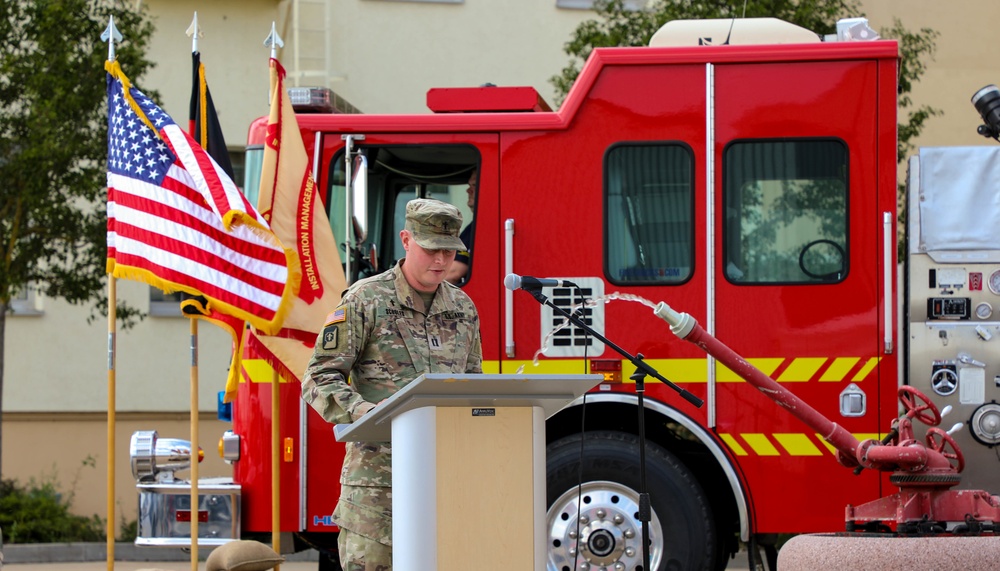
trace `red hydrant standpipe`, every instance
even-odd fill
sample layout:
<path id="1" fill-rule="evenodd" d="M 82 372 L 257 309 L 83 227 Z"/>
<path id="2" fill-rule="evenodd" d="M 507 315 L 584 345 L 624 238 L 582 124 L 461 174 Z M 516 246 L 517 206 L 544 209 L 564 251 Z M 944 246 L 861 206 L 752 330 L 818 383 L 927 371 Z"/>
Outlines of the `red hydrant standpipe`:
<path id="1" fill-rule="evenodd" d="M 688 313 L 678 313 L 663 302 L 659 302 L 653 313 L 668 323 L 672 332 L 680 338 L 694 343 L 749 383 L 804 422 L 840 451 L 838 458 L 841 463 L 849 467 L 858 466 L 857 453 L 860 443 L 851 433 L 825 417 L 802 400 L 745 360 L 731 349 L 709 334 Z"/>
<path id="2" fill-rule="evenodd" d="M 689 314 L 677 312 L 661 301 L 653 312 L 669 324 L 673 334 L 698 346 L 820 434 L 837 449 L 839 462 L 848 467 L 862 467 L 893 472 L 889 481 L 900 488 L 899 493 L 856 506 L 848 505 L 845 511 L 848 532 L 860 526 L 895 521 L 899 533 L 943 533 L 947 528 L 937 522 L 958 522 L 954 529 L 956 533 L 1000 533 L 1000 498 L 979 490 L 948 490 L 959 483 L 963 459 L 953 440 L 945 431 L 933 427 L 928 430 L 926 446 L 914 438 L 911 418 L 933 425 L 941 421 L 934 405 L 915 389 L 905 386 L 900 388 L 900 400 L 908 412 L 894 422 L 893 444 L 872 439 L 861 442 L 843 428 L 828 419 L 709 334 Z"/>

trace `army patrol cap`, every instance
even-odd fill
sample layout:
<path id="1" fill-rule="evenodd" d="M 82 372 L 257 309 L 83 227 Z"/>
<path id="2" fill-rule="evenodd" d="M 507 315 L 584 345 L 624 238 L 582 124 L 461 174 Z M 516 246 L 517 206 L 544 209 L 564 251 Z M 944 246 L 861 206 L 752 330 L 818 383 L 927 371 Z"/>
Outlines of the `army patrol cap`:
<path id="1" fill-rule="evenodd" d="M 427 250 L 467 250 L 466 246 L 459 237 L 462 224 L 462 216 L 458 208 L 448 203 L 433 199 L 415 199 L 407 202 L 404 228 L 410 232 L 418 245 Z"/>

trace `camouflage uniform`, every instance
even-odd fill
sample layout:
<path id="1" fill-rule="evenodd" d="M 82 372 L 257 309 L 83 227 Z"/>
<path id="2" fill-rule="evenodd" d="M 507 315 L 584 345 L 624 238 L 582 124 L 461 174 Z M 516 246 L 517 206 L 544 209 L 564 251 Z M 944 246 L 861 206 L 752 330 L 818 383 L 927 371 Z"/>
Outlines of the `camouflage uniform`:
<path id="1" fill-rule="evenodd" d="M 327 319 L 303 379 L 302 396 L 327 421 L 333 423 L 352 423 L 422 373 L 482 373 L 482 356 L 478 313 L 471 299 L 458 288 L 446 282 L 439 285 L 429 308 L 425 308 L 423 300 L 407 281 L 402 270 L 405 258 L 388 272 L 359 281 L 348 289 L 341 303 Z M 392 561 L 372 561 L 370 556 L 355 563 L 350 558 L 379 550 L 378 545 L 369 550 L 358 544 L 366 539 L 390 548 L 381 551 L 391 553 L 391 455 L 389 442 L 348 442 L 340 481 L 343 489 L 333 517 L 342 529 L 342 547 L 346 542 L 347 553 L 342 553 L 343 569 L 380 569 Z M 411 228 L 408 209 L 407 229 Z"/>

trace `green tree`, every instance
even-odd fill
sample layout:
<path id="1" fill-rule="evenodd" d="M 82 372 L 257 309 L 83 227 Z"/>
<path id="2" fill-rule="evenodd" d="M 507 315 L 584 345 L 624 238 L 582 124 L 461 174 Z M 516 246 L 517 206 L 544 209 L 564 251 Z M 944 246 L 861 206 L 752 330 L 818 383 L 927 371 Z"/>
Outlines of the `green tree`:
<path id="1" fill-rule="evenodd" d="M 0 3 L 0 416 L 2 411 L 5 318 L 12 309 L 11 300 L 32 288 L 48 297 L 64 299 L 73 304 L 93 304 L 92 318 L 107 311 L 105 289 L 106 263 L 105 162 L 107 151 L 106 74 L 103 67 L 109 50 L 100 37 L 112 14 L 125 39 L 116 46 L 117 57 L 131 76 L 140 77 L 152 64 L 143 55 L 154 28 L 144 10 L 137 10 L 131 0 L 8 0 Z M 120 306 L 118 316 L 126 328 L 141 317 L 135 308 Z"/>
<path id="2" fill-rule="evenodd" d="M 570 61 L 561 73 L 549 79 L 557 91 L 558 103 L 565 97 L 580 71 L 580 67 L 593 49 L 599 47 L 647 45 L 650 38 L 664 23 L 678 19 L 772 17 L 793 23 L 821 35 L 833 34 L 840 18 L 862 16 L 858 0 L 756 0 L 750 3 L 743 0 L 651 0 L 643 10 L 627 8 L 622 0 L 595 0 L 595 11 L 600 19 L 585 21 L 578 26 L 564 50 L 570 57 Z M 913 84 L 917 83 L 926 69 L 926 62 L 933 58 L 938 32 L 925 27 L 914 33 L 907 29 L 895 18 L 892 26 L 880 29 L 880 37 L 898 39 L 900 52 L 899 88 L 898 101 L 899 117 L 897 146 L 899 163 L 905 160 L 928 119 L 941 114 L 940 110 L 927 105 L 916 105 L 910 95 Z M 905 228 L 905 208 L 899 208 L 900 228 Z M 901 184 L 898 196 L 902 205 L 903 188 Z"/>

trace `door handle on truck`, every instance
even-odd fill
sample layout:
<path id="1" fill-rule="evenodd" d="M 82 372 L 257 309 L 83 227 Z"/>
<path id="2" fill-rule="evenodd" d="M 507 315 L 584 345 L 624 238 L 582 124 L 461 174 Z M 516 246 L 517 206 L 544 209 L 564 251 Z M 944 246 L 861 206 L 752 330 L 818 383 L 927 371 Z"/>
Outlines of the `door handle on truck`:
<path id="1" fill-rule="evenodd" d="M 892 332 L 893 306 L 896 302 L 892 294 L 892 280 L 893 274 L 896 270 L 895 255 L 895 243 L 893 231 L 892 214 L 888 212 L 883 212 L 883 229 L 884 241 L 883 256 L 884 272 L 883 279 L 884 327 L 884 354 L 892 354 L 894 349 Z"/>
<path id="2" fill-rule="evenodd" d="M 513 327 L 513 291 L 504 287 L 505 295 L 505 312 L 504 316 L 505 330 L 505 350 L 508 358 L 513 358 L 515 353 Z M 506 220 L 504 225 L 505 263 L 504 276 L 509 275 L 513 273 L 513 251 L 514 219 L 511 218 Z"/>

